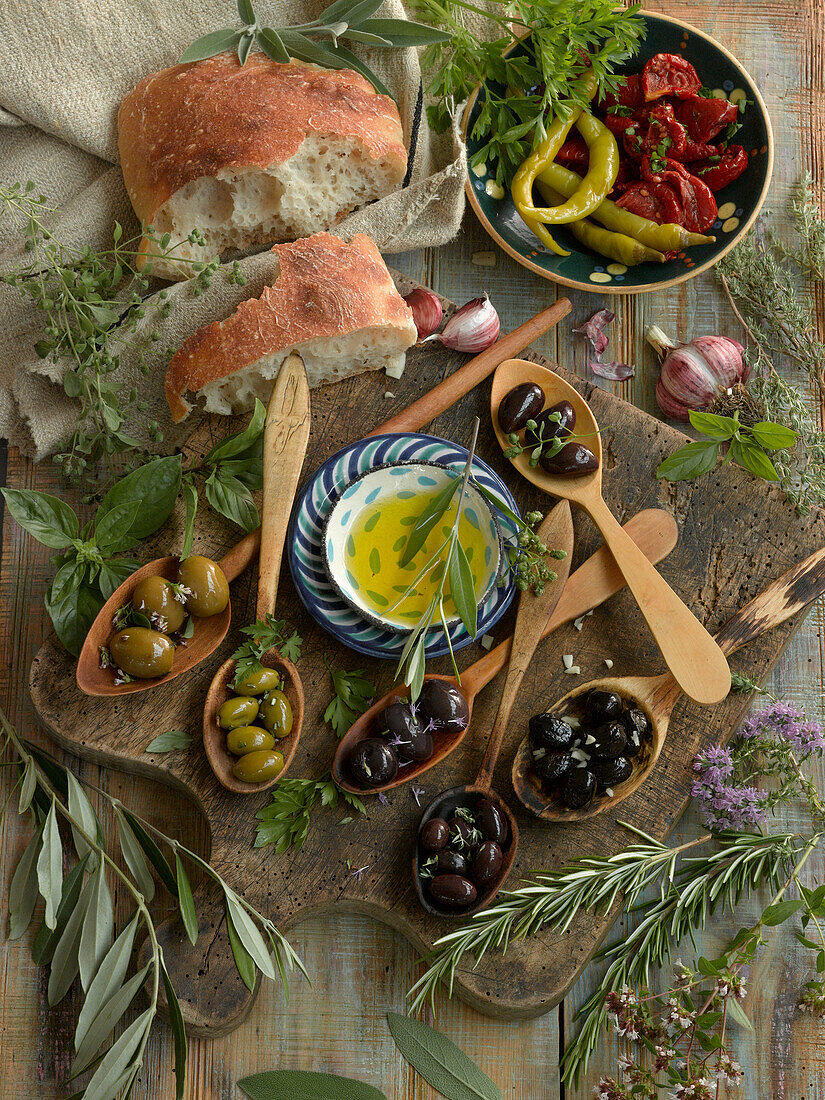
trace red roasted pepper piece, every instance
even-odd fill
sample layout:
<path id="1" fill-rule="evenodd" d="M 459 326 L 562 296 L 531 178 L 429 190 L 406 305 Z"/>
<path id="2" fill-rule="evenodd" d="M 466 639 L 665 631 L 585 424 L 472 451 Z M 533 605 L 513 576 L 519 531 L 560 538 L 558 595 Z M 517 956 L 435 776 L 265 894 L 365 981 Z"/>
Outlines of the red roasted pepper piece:
<path id="1" fill-rule="evenodd" d="M 714 192 L 718 191 L 743 174 L 748 165 L 749 159 L 747 152 L 741 145 L 732 145 L 726 151 L 717 153 L 712 160 L 707 160 L 691 165 L 691 172 Z"/>
<path id="2" fill-rule="evenodd" d="M 696 142 L 688 136 L 684 153 L 679 157 L 673 159 L 678 159 L 683 163 L 690 164 L 695 161 L 702 160 L 715 156 L 721 151 L 715 145 L 711 144 Z"/>
<path id="3" fill-rule="evenodd" d="M 680 55 L 660 53 L 655 55 L 646 63 L 641 75 L 641 89 L 645 99 L 648 102 L 670 95 L 689 95 L 698 91 L 701 86 L 701 81 L 694 67 Z"/>
<path id="4" fill-rule="evenodd" d="M 699 143 L 708 143 L 731 123 L 737 121 L 739 112 L 737 104 L 720 98 L 707 99 L 694 94 L 682 100 L 676 111 L 677 118 L 685 127 L 690 138 Z"/>
<path id="5" fill-rule="evenodd" d="M 685 127 L 676 119 L 672 106 L 665 104 L 659 104 L 650 112 L 648 129 L 642 143 L 642 149 L 645 154 L 661 148 L 663 154 L 678 160 L 682 159 L 687 143 L 687 133 Z"/>
<path id="6" fill-rule="evenodd" d="M 694 176 L 679 162 L 668 159 L 666 169 L 659 171 L 652 171 L 649 158 L 645 158 L 642 163 L 642 172 L 646 180 L 661 181 L 670 185 L 677 192 L 684 214 L 682 223 L 690 232 L 705 233 L 713 224 L 717 216 L 717 205 L 711 189 L 700 179 Z"/>
<path id="7" fill-rule="evenodd" d="M 636 181 L 625 186 L 624 193 L 616 201 L 616 205 L 631 212 L 660 224 L 667 223 L 683 224 L 683 212 L 676 193 L 666 182 L 648 181 Z"/>
<path id="8" fill-rule="evenodd" d="M 589 163 L 589 153 L 588 148 L 584 140 L 578 133 L 568 137 L 559 150 L 555 158 L 558 162 L 568 166 L 586 168 Z"/>

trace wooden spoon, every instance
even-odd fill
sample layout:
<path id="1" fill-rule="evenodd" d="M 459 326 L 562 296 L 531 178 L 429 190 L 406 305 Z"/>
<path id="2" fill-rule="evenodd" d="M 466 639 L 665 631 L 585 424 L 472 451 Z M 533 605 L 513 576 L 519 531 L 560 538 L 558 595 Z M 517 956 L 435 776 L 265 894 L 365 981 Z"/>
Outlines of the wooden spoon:
<path id="1" fill-rule="evenodd" d="M 593 689 L 612 691 L 631 701 L 646 713 L 652 728 L 642 747 L 642 753 L 633 760 L 634 770 L 629 779 L 613 788 L 613 797 L 599 796 L 584 809 L 568 809 L 544 793 L 539 780 L 530 772 L 531 754 L 527 737 L 519 747 L 512 768 L 513 787 L 524 806 L 543 820 L 557 822 L 578 822 L 594 816 L 618 804 L 635 792 L 650 775 L 660 754 L 667 734 L 671 712 L 681 692 L 673 676 L 666 673 L 655 677 L 636 676 L 604 678 L 580 686 L 564 696 L 551 708 L 551 712 L 563 717 L 577 711 L 577 700 Z M 792 618 L 825 591 L 825 549 L 821 549 L 790 569 L 735 614 L 715 636 L 724 654 L 729 654 L 776 626 Z"/>
<path id="2" fill-rule="evenodd" d="M 496 370 L 491 393 L 492 422 L 500 445 L 505 451 L 511 444 L 498 423 L 498 408 L 505 395 L 516 386 L 526 382 L 536 382 L 545 393 L 545 408 L 564 400 L 569 401 L 576 413 L 575 434 L 588 436 L 583 442 L 595 454 L 599 464 L 597 469 L 583 476 L 574 477 L 554 475 L 529 465 L 529 452 L 510 460 L 528 480 L 552 496 L 569 500 L 583 508 L 599 528 L 646 620 L 667 665 L 683 692 L 698 703 L 713 704 L 725 698 L 731 688 L 730 672 L 724 654 L 705 628 L 694 616 L 621 527 L 602 497 L 602 448 L 596 420 L 588 405 L 576 390 L 551 371 L 523 360 L 513 359 L 502 363 Z"/>
<path id="3" fill-rule="evenodd" d="M 545 519 L 538 532 L 539 539 L 547 545 L 565 551 L 566 555 L 555 567 L 557 579 L 549 583 L 540 597 L 528 592 L 520 595 L 514 633 L 511 643 L 507 674 L 498 710 L 479 771 L 473 784 L 453 788 L 438 796 L 424 811 L 419 828 L 432 817 L 450 818 L 458 805 L 474 808 L 481 799 L 487 799 L 497 806 L 509 826 L 508 842 L 503 848 L 503 860 L 498 875 L 486 888 L 473 906 L 456 911 L 442 906 L 426 895 L 419 872 L 419 847 L 417 843 L 413 861 L 413 876 L 420 903 L 429 914 L 443 916 L 465 916 L 480 910 L 490 903 L 509 874 L 517 851 L 519 832 L 515 817 L 506 802 L 492 787 L 493 776 L 512 710 L 525 673 L 542 637 L 542 630 L 559 602 L 568 578 L 574 538 L 569 502 L 563 501 L 557 505 Z"/>
<path id="4" fill-rule="evenodd" d="M 148 562 L 125 580 L 106 602 L 95 619 L 83 644 L 76 671 L 77 684 L 82 691 L 92 696 L 119 696 L 149 690 L 167 682 L 188 671 L 205 659 L 221 644 L 230 626 L 231 604 L 221 613 L 207 618 L 197 618 L 193 637 L 176 649 L 172 669 L 167 675 L 154 679 L 115 684 L 112 670 L 100 668 L 100 647 L 106 645 L 113 632 L 112 619 L 117 610 L 130 602 L 136 586 L 149 576 L 161 576 L 170 581 L 176 581 L 180 559 L 174 555 Z M 257 556 L 260 545 L 260 528 L 246 536 L 218 562 L 228 581 L 234 581 Z"/>
<path id="5" fill-rule="evenodd" d="M 260 622 L 274 612 L 283 548 L 293 500 L 304 459 L 310 430 L 310 397 L 304 364 L 298 355 L 292 355 L 283 364 L 275 382 L 268 407 L 263 440 L 263 498 L 260 554 L 256 617 Z M 273 647 L 261 657 L 263 666 L 277 669 L 284 682 L 284 692 L 292 708 L 293 724 L 290 734 L 277 742 L 277 748 L 284 756 L 284 766 L 276 777 L 261 783 L 248 783 L 236 779 L 231 770 L 237 760 L 226 749 L 226 733 L 218 724 L 217 713 L 221 705 L 230 697 L 236 662 L 230 658 L 223 663 L 213 678 L 205 701 L 203 715 L 203 735 L 205 750 L 214 773 L 224 787 L 236 793 L 250 794 L 266 790 L 283 777 L 293 759 L 301 733 L 304 710 L 303 687 L 296 667 Z"/>
<path id="6" fill-rule="evenodd" d="M 354 785 L 349 777 L 347 762 L 357 743 L 374 735 L 377 718 L 392 701 L 409 698 L 409 689 L 400 684 L 378 701 L 352 725 L 339 744 L 332 765 L 332 775 L 339 786 L 358 795 L 372 794 L 395 787 L 414 779 L 437 764 L 457 748 L 466 735 L 469 726 L 459 733 L 438 736 L 434 754 L 428 761 L 403 767 L 395 779 L 383 788 L 363 789 Z M 560 626 L 595 608 L 624 587 L 624 579 L 607 548 L 602 546 L 570 576 L 558 605 L 542 630 L 541 637 L 546 637 Z M 672 516 L 663 510 L 648 509 L 629 519 L 625 529 L 651 561 L 658 562 L 670 553 L 678 540 L 678 528 Z M 425 678 L 443 680 L 457 687 L 467 700 L 471 720 L 474 697 L 506 666 L 512 641 L 508 638 L 462 672 L 460 683 L 453 677 L 428 674 Z"/>

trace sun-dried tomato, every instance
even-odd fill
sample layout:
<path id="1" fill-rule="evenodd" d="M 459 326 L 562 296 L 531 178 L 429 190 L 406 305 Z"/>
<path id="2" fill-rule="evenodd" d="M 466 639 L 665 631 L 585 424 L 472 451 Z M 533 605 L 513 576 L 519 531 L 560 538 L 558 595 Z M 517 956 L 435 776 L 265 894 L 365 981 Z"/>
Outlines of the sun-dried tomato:
<path id="1" fill-rule="evenodd" d="M 668 160 L 666 168 L 660 171 L 653 169 L 651 181 L 661 181 L 669 185 L 678 195 L 684 216 L 681 224 L 691 232 L 703 233 L 713 225 L 717 215 L 717 205 L 711 189 L 700 179 L 691 174 L 680 162 Z M 650 172 L 650 165 L 643 161 L 641 170 Z"/>
<path id="2" fill-rule="evenodd" d="M 718 191 L 743 174 L 748 165 L 749 159 L 747 152 L 741 145 L 732 145 L 725 151 L 718 151 L 709 159 L 691 165 L 691 172 L 704 183 L 714 192 Z"/>
<path id="3" fill-rule="evenodd" d="M 627 107 L 640 107 L 644 105 L 645 99 L 641 86 L 641 74 L 632 74 L 625 77 L 619 77 L 619 85 L 615 93 L 608 93 L 599 101 L 598 106 L 609 113 L 611 108 L 618 106 Z"/>
<path id="4" fill-rule="evenodd" d="M 714 144 L 696 142 L 688 136 L 685 149 L 682 155 L 674 159 L 678 159 L 683 163 L 690 164 L 695 161 L 702 160 L 717 155 L 720 151 Z"/>
<path id="5" fill-rule="evenodd" d="M 565 166 L 585 168 L 589 165 L 589 155 L 588 148 L 583 138 L 578 134 L 573 134 L 568 137 L 559 150 L 555 159 Z"/>
<path id="6" fill-rule="evenodd" d="M 670 95 L 689 95 L 698 91 L 701 86 L 701 81 L 694 67 L 680 55 L 661 53 L 655 55 L 645 64 L 641 76 L 641 89 L 645 99 L 648 102 Z"/>
<path id="7" fill-rule="evenodd" d="M 660 104 L 649 113 L 649 120 L 647 132 L 643 138 L 642 147 L 643 152 L 650 154 L 658 151 L 660 156 L 665 156 L 681 159 L 687 144 L 687 133 L 685 127 L 676 119 L 672 106 L 665 104 Z"/>
<path id="8" fill-rule="evenodd" d="M 639 181 L 626 185 L 624 192 L 616 202 L 616 205 L 640 216 L 661 224 L 668 223 L 683 224 L 683 212 L 676 193 L 667 183 L 659 182 Z"/>
<path id="9" fill-rule="evenodd" d="M 721 98 L 705 98 L 695 94 L 684 99 L 678 106 L 676 112 L 677 118 L 685 127 L 690 138 L 699 143 L 708 143 L 720 133 L 724 128 L 738 119 L 738 105 Z"/>

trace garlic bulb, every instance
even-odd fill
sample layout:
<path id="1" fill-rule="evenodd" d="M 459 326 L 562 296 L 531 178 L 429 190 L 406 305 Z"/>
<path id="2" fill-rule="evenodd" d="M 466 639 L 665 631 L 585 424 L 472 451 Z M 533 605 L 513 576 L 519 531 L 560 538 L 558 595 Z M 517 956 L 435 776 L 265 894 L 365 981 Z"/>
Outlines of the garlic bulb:
<path id="1" fill-rule="evenodd" d="M 435 332 L 441 322 L 443 312 L 440 300 L 434 292 L 424 288 L 417 288 L 404 296 L 404 300 L 411 309 L 419 340 L 423 340 Z"/>
<path id="2" fill-rule="evenodd" d="M 455 351 L 477 353 L 483 351 L 498 339 L 500 328 L 499 317 L 488 296 L 485 294 L 466 303 L 449 319 L 442 332 L 430 338 L 437 339 L 445 346 Z"/>
<path id="3" fill-rule="evenodd" d="M 646 331 L 646 338 L 663 359 L 656 394 L 658 405 L 667 416 L 688 422 L 690 411 L 706 411 L 717 396 L 729 392 L 734 385 L 747 382 L 751 368 L 743 358 L 744 347 L 737 341 L 725 336 L 698 337 L 687 344 L 675 345 L 658 326 L 652 325 Z"/>

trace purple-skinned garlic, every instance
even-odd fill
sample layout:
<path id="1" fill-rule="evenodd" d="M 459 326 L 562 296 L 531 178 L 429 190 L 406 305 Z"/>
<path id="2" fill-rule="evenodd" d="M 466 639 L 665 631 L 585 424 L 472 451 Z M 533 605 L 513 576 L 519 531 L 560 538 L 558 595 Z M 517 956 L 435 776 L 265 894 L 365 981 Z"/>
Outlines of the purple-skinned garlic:
<path id="1" fill-rule="evenodd" d="M 688 422 L 690 411 L 706 411 L 720 394 L 726 394 L 738 383 L 746 383 L 750 374 L 750 367 L 743 357 L 744 348 L 737 340 L 723 336 L 699 337 L 686 344 L 674 344 L 659 327 L 654 325 L 646 329 L 646 338 L 663 359 L 656 391 L 657 402 L 664 413 L 673 418 Z"/>

